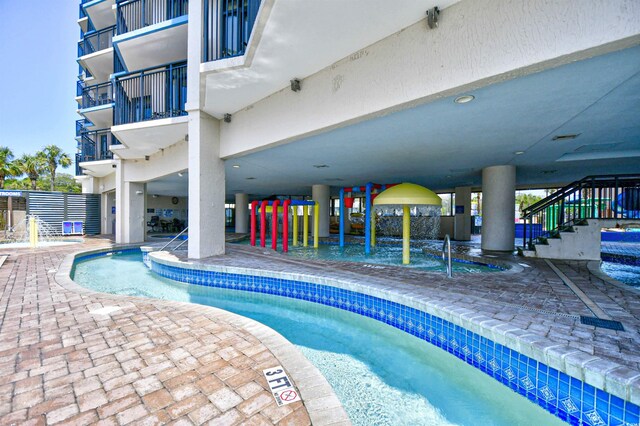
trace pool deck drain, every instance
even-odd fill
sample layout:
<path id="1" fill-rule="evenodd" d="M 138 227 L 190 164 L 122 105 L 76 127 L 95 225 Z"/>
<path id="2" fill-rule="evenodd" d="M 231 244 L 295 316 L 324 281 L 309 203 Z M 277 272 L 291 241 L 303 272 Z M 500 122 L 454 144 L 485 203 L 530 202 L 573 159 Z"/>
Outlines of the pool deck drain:
<path id="1" fill-rule="evenodd" d="M 310 418 L 304 401 L 277 408 L 261 370 L 282 364 L 297 358 L 280 354 L 277 349 L 286 343 L 271 337 L 262 337 L 271 347 L 255 336 L 267 327 L 197 305 L 100 294 L 82 290 L 56 279 L 69 270 L 64 257 L 71 252 L 111 246 L 109 239 L 89 238 L 82 244 L 34 250 L 14 248 L 0 271 L 0 424 L 23 423 L 27 424 L 80 423 L 127 424 L 137 422 L 199 424 L 210 421 L 220 424 L 310 424 Z M 259 248 L 229 245 L 227 255 L 203 260 L 203 264 L 225 265 L 351 280 L 386 289 L 428 297 L 436 303 L 462 307 L 536 335 L 640 372 L 640 301 L 638 293 L 609 283 L 590 272 L 585 262 L 554 262 L 552 263 L 611 319 L 621 322 L 627 331 L 612 330 L 581 324 L 579 316 L 594 315 L 543 260 L 500 257 L 501 261 L 525 263 L 518 273 L 458 274 L 448 280 L 443 274 L 385 265 L 385 269 L 363 268 L 361 264 L 324 261 L 312 262 L 294 259 Z M 347 423 L 339 410 L 327 409 L 317 424 Z M 119 310 L 96 316 L 89 312 L 116 306 Z M 457 248 L 461 254 L 478 255 L 473 249 Z"/>

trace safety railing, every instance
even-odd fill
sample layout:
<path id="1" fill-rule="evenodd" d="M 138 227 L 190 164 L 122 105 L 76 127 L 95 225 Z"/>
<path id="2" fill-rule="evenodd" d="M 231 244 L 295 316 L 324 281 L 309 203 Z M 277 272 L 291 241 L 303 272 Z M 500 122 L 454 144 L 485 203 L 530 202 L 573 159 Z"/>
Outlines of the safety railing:
<path id="1" fill-rule="evenodd" d="M 126 69 L 120 58 L 119 54 L 118 54 L 114 52 L 114 74 L 122 73 L 126 71 Z"/>
<path id="2" fill-rule="evenodd" d="M 452 265 L 451 246 L 451 242 L 449 234 L 446 234 L 443 242 L 442 253 L 442 259 L 446 266 L 446 273 L 448 278 L 452 278 Z"/>
<path id="3" fill-rule="evenodd" d="M 260 0 L 205 0 L 204 7 L 204 28 L 205 34 L 203 46 L 203 62 L 244 55 L 250 38 L 260 5 Z"/>
<path id="4" fill-rule="evenodd" d="M 612 175 L 590 176 L 565 186 L 552 194 L 527 208 L 523 212 L 524 228 L 523 249 L 531 249 L 535 243 L 557 236 L 559 232 L 580 224 L 587 219 L 640 219 L 640 174 L 628 174 L 626 175 Z"/>
<path id="5" fill-rule="evenodd" d="M 119 2 L 117 8 L 117 34 L 119 35 L 173 19 L 188 14 L 188 0 L 130 0 Z"/>
<path id="6" fill-rule="evenodd" d="M 108 82 L 100 84 L 86 87 L 83 88 L 82 95 L 82 109 L 90 108 L 102 105 L 110 104 L 114 102 L 113 95 L 113 87 L 111 82 Z"/>
<path id="7" fill-rule="evenodd" d="M 109 145 L 118 145 L 120 143 L 110 131 L 109 129 L 102 129 L 100 130 L 82 132 L 82 136 L 78 144 L 78 152 L 75 158 L 81 162 L 86 162 L 104 160 L 113 158 L 113 154 L 109 149 Z"/>
<path id="8" fill-rule="evenodd" d="M 84 81 L 80 80 L 78 80 L 77 83 L 77 96 L 82 96 L 85 85 Z"/>
<path id="9" fill-rule="evenodd" d="M 78 57 L 80 57 L 102 50 L 112 47 L 112 39 L 115 34 L 115 26 L 113 26 L 97 31 L 88 32 L 84 34 L 84 38 L 78 43 Z"/>
<path id="10" fill-rule="evenodd" d="M 175 241 L 180 237 L 186 232 L 188 231 L 188 226 L 187 226 L 178 234 L 174 237 L 160 249 L 160 251 L 164 251 L 169 245 Z M 176 250 L 188 241 L 188 237 L 187 237 L 180 243 L 174 248 L 171 251 Z"/>
<path id="11" fill-rule="evenodd" d="M 76 120 L 76 137 L 80 137 L 84 130 L 85 132 L 86 127 L 94 125 L 88 120 L 86 119 L 78 119 L 80 120 Z"/>
<path id="12" fill-rule="evenodd" d="M 154 70 L 146 71 L 116 78 L 115 83 L 115 99 L 114 124 L 118 125 L 187 115 L 185 108 L 187 89 L 187 69 L 185 63 L 177 65 L 172 65 L 162 70 Z"/>

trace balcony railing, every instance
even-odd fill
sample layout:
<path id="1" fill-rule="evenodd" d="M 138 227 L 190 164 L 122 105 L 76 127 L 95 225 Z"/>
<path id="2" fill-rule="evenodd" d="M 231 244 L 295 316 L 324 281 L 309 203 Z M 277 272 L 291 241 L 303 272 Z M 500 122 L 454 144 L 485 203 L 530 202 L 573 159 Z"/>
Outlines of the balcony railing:
<path id="1" fill-rule="evenodd" d="M 104 129 L 100 130 L 83 132 L 80 142 L 78 144 L 79 153 L 76 153 L 76 176 L 81 174 L 79 163 L 84 162 L 105 160 L 113 158 L 113 154 L 109 149 L 109 145 L 118 145 L 120 143 L 110 131 L 109 129 Z"/>
<path id="2" fill-rule="evenodd" d="M 115 84 L 115 93 L 116 101 L 114 115 L 114 124 L 119 125 L 157 119 L 182 116 L 186 115 L 185 106 L 187 90 L 187 69 L 185 63 L 173 65 L 161 70 L 151 70 L 117 78 Z"/>
<path id="3" fill-rule="evenodd" d="M 76 120 L 76 137 L 80 136 L 84 131 L 85 131 L 86 127 L 94 125 L 89 120 L 85 119 L 78 119 L 80 120 Z"/>
<path id="4" fill-rule="evenodd" d="M 188 0 L 129 0 L 118 3 L 117 12 L 117 34 L 119 35 L 179 17 L 188 14 Z"/>
<path id="5" fill-rule="evenodd" d="M 85 88 L 85 84 L 82 80 L 78 80 L 77 83 L 77 96 L 82 96 L 84 88 Z"/>
<path id="6" fill-rule="evenodd" d="M 84 87 L 82 93 L 82 109 L 95 107 L 102 105 L 110 104 L 114 102 L 113 95 L 113 87 L 111 82 L 108 82 L 92 86 Z"/>
<path id="7" fill-rule="evenodd" d="M 112 39 L 115 34 L 115 26 L 112 26 L 99 31 L 89 32 L 85 33 L 84 37 L 78 44 L 78 57 L 80 57 L 102 50 L 106 49 L 112 46 Z"/>
<path id="8" fill-rule="evenodd" d="M 203 58 L 205 62 L 212 61 L 229 57 L 240 56 L 244 54 L 255 22 L 260 4 L 260 0 L 205 0 L 204 8 L 204 23 L 205 33 Z"/>

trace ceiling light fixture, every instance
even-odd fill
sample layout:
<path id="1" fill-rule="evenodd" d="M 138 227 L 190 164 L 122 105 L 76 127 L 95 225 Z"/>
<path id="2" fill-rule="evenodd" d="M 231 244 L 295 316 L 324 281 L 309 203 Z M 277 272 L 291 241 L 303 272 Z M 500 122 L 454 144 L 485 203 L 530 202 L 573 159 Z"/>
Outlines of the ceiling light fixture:
<path id="1" fill-rule="evenodd" d="M 516 155 L 520 155 L 524 154 L 524 151 L 515 151 L 514 154 Z"/>
<path id="2" fill-rule="evenodd" d="M 240 168 L 240 165 L 236 164 L 234 165 L 232 165 L 232 167 L 238 169 L 236 168 Z"/>
<path id="3" fill-rule="evenodd" d="M 181 172 L 179 172 L 178 175 L 179 177 L 183 177 L 184 174 Z"/>
<path id="4" fill-rule="evenodd" d="M 246 180 L 254 180 L 257 178 L 253 177 L 247 177 Z"/>
<path id="5" fill-rule="evenodd" d="M 464 95 L 457 97 L 454 101 L 455 103 L 460 104 L 464 104 L 470 102 L 475 99 L 475 96 L 471 95 Z"/>
<path id="6" fill-rule="evenodd" d="M 329 166 L 325 164 L 320 164 L 318 165 L 313 165 L 314 168 L 319 168 L 317 169 L 324 168 L 328 168 Z"/>
<path id="7" fill-rule="evenodd" d="M 293 78 L 295 79 L 290 80 L 290 86 L 292 91 L 297 92 L 301 90 L 301 80 L 297 78 Z"/>

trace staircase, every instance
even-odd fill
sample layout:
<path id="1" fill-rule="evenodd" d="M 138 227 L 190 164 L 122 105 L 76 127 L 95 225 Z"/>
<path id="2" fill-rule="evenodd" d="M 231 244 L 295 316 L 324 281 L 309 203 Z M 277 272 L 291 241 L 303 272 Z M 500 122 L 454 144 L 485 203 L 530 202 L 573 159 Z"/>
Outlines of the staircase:
<path id="1" fill-rule="evenodd" d="M 573 260 L 600 260 L 601 228 L 631 224 L 640 224 L 640 173 L 631 175 L 615 175 L 589 176 L 566 186 L 524 210 L 522 218 L 525 223 L 523 245 L 520 251 L 524 256 Z"/>

